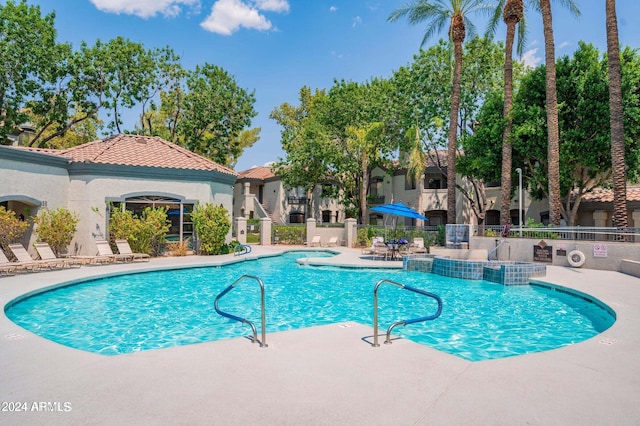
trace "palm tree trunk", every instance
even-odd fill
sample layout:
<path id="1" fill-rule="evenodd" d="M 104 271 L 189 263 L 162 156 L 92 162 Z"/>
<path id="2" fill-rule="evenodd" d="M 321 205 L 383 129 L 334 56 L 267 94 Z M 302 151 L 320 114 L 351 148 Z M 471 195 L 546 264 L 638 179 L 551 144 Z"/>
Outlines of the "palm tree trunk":
<path id="1" fill-rule="evenodd" d="M 454 69 L 452 93 L 450 117 L 450 125 L 448 139 L 447 170 L 447 223 L 454 224 L 457 222 L 456 202 L 456 164 L 457 142 L 457 124 L 459 111 L 462 62 L 463 57 L 462 48 L 462 41 L 458 41 L 454 40 L 454 54 L 455 62 Z"/>
<path id="2" fill-rule="evenodd" d="M 610 126 L 614 200 L 614 227 L 628 227 L 626 189 L 625 144 L 624 137 L 621 71 L 617 18 L 615 6 L 615 0 L 606 0 L 606 21 L 609 82 Z"/>
<path id="3" fill-rule="evenodd" d="M 500 222 L 502 224 L 510 223 L 511 187 L 512 151 L 512 147 L 510 137 L 512 130 L 512 123 L 511 112 L 513 101 L 513 66 L 512 53 L 514 40 L 516 21 L 512 19 L 508 19 L 507 26 L 505 52 L 504 81 L 504 108 L 503 113 L 506 123 L 503 134 L 502 147 L 501 195 Z"/>
<path id="4" fill-rule="evenodd" d="M 549 215 L 550 224 L 554 226 L 559 226 L 561 221 L 561 205 L 560 182 L 559 157 L 559 139 L 558 112 L 556 82 L 555 53 L 555 48 L 552 23 L 552 14 L 549 0 L 540 0 L 540 7 L 542 15 L 545 44 L 546 86 L 546 107 L 548 138 L 548 181 Z"/>
<path id="5" fill-rule="evenodd" d="M 423 199 L 425 175 L 423 174 L 416 180 L 416 210 L 422 215 L 424 215 L 424 209 L 423 205 L 424 205 Z M 416 219 L 416 227 L 421 227 L 425 225 L 424 221 L 421 219 Z M 424 171 L 424 166 L 423 169 Z"/>
<path id="6" fill-rule="evenodd" d="M 365 225 L 369 225 L 369 218 L 367 214 L 367 195 L 369 183 L 369 171 L 368 156 L 365 154 L 362 159 L 362 166 L 361 170 L 362 176 L 362 184 L 360 190 L 360 208 L 361 224 Z"/>

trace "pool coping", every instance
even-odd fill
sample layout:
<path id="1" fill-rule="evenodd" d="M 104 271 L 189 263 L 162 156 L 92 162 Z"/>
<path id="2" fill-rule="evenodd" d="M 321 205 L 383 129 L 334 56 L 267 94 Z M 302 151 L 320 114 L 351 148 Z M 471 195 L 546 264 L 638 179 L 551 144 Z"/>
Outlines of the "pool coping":
<path id="1" fill-rule="evenodd" d="M 111 424 L 120 422 L 153 423 L 290 424 L 522 424 L 558 424 L 579 423 L 636 424 L 640 414 L 637 398 L 640 393 L 640 279 L 615 272 L 550 266 L 545 277 L 536 277 L 535 281 L 559 286 L 592 296 L 615 310 L 617 321 L 605 332 L 587 341 L 551 351 L 473 363 L 403 339 L 376 349 L 365 343 L 372 333 L 372 327 L 346 323 L 267 334 L 268 348 L 260 348 L 241 338 L 109 357 L 64 347 L 34 335 L 11 322 L 4 316 L 4 304 L 21 295 L 57 283 L 85 277 L 162 268 L 168 269 L 246 261 L 296 248 L 284 246 L 253 246 L 252 254 L 241 256 L 166 258 L 152 259 L 150 263 L 110 265 L 21 275 L 0 279 L 0 357 L 5 367 L 0 372 L 0 402 L 29 402 L 28 412 L 0 412 L 0 422 L 8 424 Z M 331 247 L 341 255 L 321 263 L 342 266 L 370 267 L 401 266 L 401 262 L 373 261 L 358 250 Z M 34 410 L 32 402 L 41 403 L 42 410 Z M 65 411 L 67 401 L 73 409 Z"/>

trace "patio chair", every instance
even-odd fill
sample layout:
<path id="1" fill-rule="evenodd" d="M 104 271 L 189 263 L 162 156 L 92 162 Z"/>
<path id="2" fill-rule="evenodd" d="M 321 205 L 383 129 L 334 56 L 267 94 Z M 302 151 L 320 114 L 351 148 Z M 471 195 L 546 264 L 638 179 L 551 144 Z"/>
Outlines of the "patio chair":
<path id="1" fill-rule="evenodd" d="M 424 245 L 424 239 L 420 237 L 415 237 L 417 238 L 413 238 L 412 248 L 411 246 L 410 251 L 410 252 L 415 253 L 426 253 L 427 251 Z"/>
<path id="2" fill-rule="evenodd" d="M 309 244 L 310 247 L 314 247 L 315 246 L 320 247 L 321 243 L 321 237 L 318 235 L 317 235 L 313 237 L 311 242 Z"/>
<path id="3" fill-rule="evenodd" d="M 120 254 L 125 255 L 132 255 L 132 261 L 150 261 L 150 256 L 145 253 L 134 253 L 131 248 L 127 240 L 122 239 L 115 241 L 117 248 Z"/>
<path id="4" fill-rule="evenodd" d="M 0 275 L 5 275 L 7 276 L 14 275 L 19 266 L 14 262 L 10 262 L 5 253 L 0 248 Z"/>
<path id="5" fill-rule="evenodd" d="M 60 262 L 63 268 L 80 267 L 82 262 L 80 259 L 72 258 L 70 257 L 60 258 L 56 256 L 51 248 L 48 243 L 35 243 L 34 246 L 41 260 L 49 261 L 53 262 L 55 261 Z"/>
<path id="6" fill-rule="evenodd" d="M 373 255 L 375 252 L 377 242 L 378 243 L 383 243 L 384 241 L 384 237 L 380 237 L 376 236 L 372 238 L 372 245 L 369 247 L 363 249 L 362 252 L 363 255 Z"/>
<path id="7" fill-rule="evenodd" d="M 130 262 L 134 260 L 132 255 L 118 253 L 118 254 L 113 253 L 109 242 L 105 240 L 96 240 L 96 248 L 97 246 L 99 256 L 110 258 L 114 262 Z"/>
<path id="8" fill-rule="evenodd" d="M 50 260 L 35 260 L 20 243 L 16 244 L 9 244 L 9 248 L 13 254 L 16 258 L 19 264 L 26 270 L 33 272 L 37 271 L 43 268 L 49 269 L 50 270 L 56 268 L 62 268 L 64 263 L 57 260 L 48 261 Z"/>
<path id="9" fill-rule="evenodd" d="M 385 260 L 389 259 L 392 253 L 388 246 L 381 242 L 377 242 L 379 243 L 376 243 L 374 248 L 373 257 L 374 259 L 380 257 L 384 259 Z"/>
<path id="10" fill-rule="evenodd" d="M 327 245 L 327 247 L 336 247 L 338 244 L 338 238 L 336 237 L 331 237 L 328 242 Z"/>

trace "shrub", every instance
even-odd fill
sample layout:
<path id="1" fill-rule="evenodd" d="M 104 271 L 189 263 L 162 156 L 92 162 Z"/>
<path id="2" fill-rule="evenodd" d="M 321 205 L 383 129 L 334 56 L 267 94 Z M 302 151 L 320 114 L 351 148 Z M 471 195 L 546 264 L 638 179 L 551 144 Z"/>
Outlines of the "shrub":
<path id="1" fill-rule="evenodd" d="M 182 241 L 176 241 L 167 243 L 167 247 L 169 252 L 172 256 L 186 256 L 189 250 L 189 239 Z"/>
<path id="2" fill-rule="evenodd" d="M 273 241 L 277 236 L 277 242 L 281 244 L 286 244 L 299 245 L 303 244 L 306 236 L 306 226 L 292 225 L 287 226 L 285 225 L 277 225 L 272 227 L 273 237 Z"/>
<path id="3" fill-rule="evenodd" d="M 437 245 L 444 247 L 446 244 L 446 226 L 441 224 L 437 226 L 437 233 L 435 241 Z"/>
<path id="4" fill-rule="evenodd" d="M 126 239 L 134 252 L 145 253 L 154 256 L 160 255 L 170 228 L 169 222 L 167 218 L 167 207 L 154 208 L 148 207 L 143 210 L 141 217 L 138 217 L 128 210 L 122 211 L 118 209 L 114 210 L 111 215 L 109 225 L 109 234 L 112 240 L 119 239 Z"/>
<path id="5" fill-rule="evenodd" d="M 76 231 L 79 220 L 77 213 L 72 212 L 65 208 L 58 208 L 53 210 L 43 209 L 33 221 L 36 225 L 37 241 L 47 243 L 51 248 L 54 253 L 58 256 L 64 252 L 71 242 Z"/>
<path id="6" fill-rule="evenodd" d="M 498 232 L 496 230 L 488 228 L 490 229 L 484 229 L 484 236 L 487 237 L 496 237 L 498 236 Z"/>
<path id="7" fill-rule="evenodd" d="M 223 206 L 216 206 L 209 203 L 203 204 L 197 204 L 191 214 L 192 221 L 194 225 L 194 229 L 200 241 L 199 249 L 200 253 L 216 255 L 228 253 L 228 247 L 225 247 L 225 241 L 231 227 L 231 222 L 228 215 L 228 211 Z"/>
<path id="8" fill-rule="evenodd" d="M 29 222 L 23 221 L 16 217 L 15 212 L 11 210 L 7 210 L 2 206 L 0 206 L 0 245 L 5 253 L 9 254 L 8 245 L 19 241 L 23 237 L 29 226 Z"/>

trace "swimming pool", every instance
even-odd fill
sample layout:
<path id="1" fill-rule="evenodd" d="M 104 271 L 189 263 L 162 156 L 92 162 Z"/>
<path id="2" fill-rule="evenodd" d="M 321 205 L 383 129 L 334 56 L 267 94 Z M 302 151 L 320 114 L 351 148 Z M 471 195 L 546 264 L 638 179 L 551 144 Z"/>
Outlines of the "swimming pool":
<path id="1" fill-rule="evenodd" d="M 469 281 L 425 273 L 390 270 L 300 266 L 295 261 L 298 257 L 331 255 L 327 253 L 290 252 L 283 255 L 218 267 L 205 267 L 140 273 L 93 280 L 40 293 L 9 304 L 5 314 L 17 324 L 34 333 L 63 345 L 105 355 L 113 355 L 244 336 L 250 333 L 247 326 L 219 316 L 213 309 L 213 301 L 222 290 L 244 274 L 259 276 L 265 284 L 267 333 L 334 323 L 353 322 L 371 326 L 373 314 L 373 288 L 380 279 L 389 279 L 437 294 L 443 299 L 443 313 L 437 320 L 394 329 L 394 334 L 473 361 L 498 358 L 547 350 L 579 342 L 594 336 L 610 327 L 616 319 L 601 304 L 586 297 L 580 297 L 540 286 L 505 286 L 484 281 Z M 381 333 L 394 321 L 429 315 L 437 309 L 434 301 L 391 286 L 379 290 L 379 314 Z M 244 282 L 220 300 L 220 309 L 260 324 L 259 286 Z"/>

